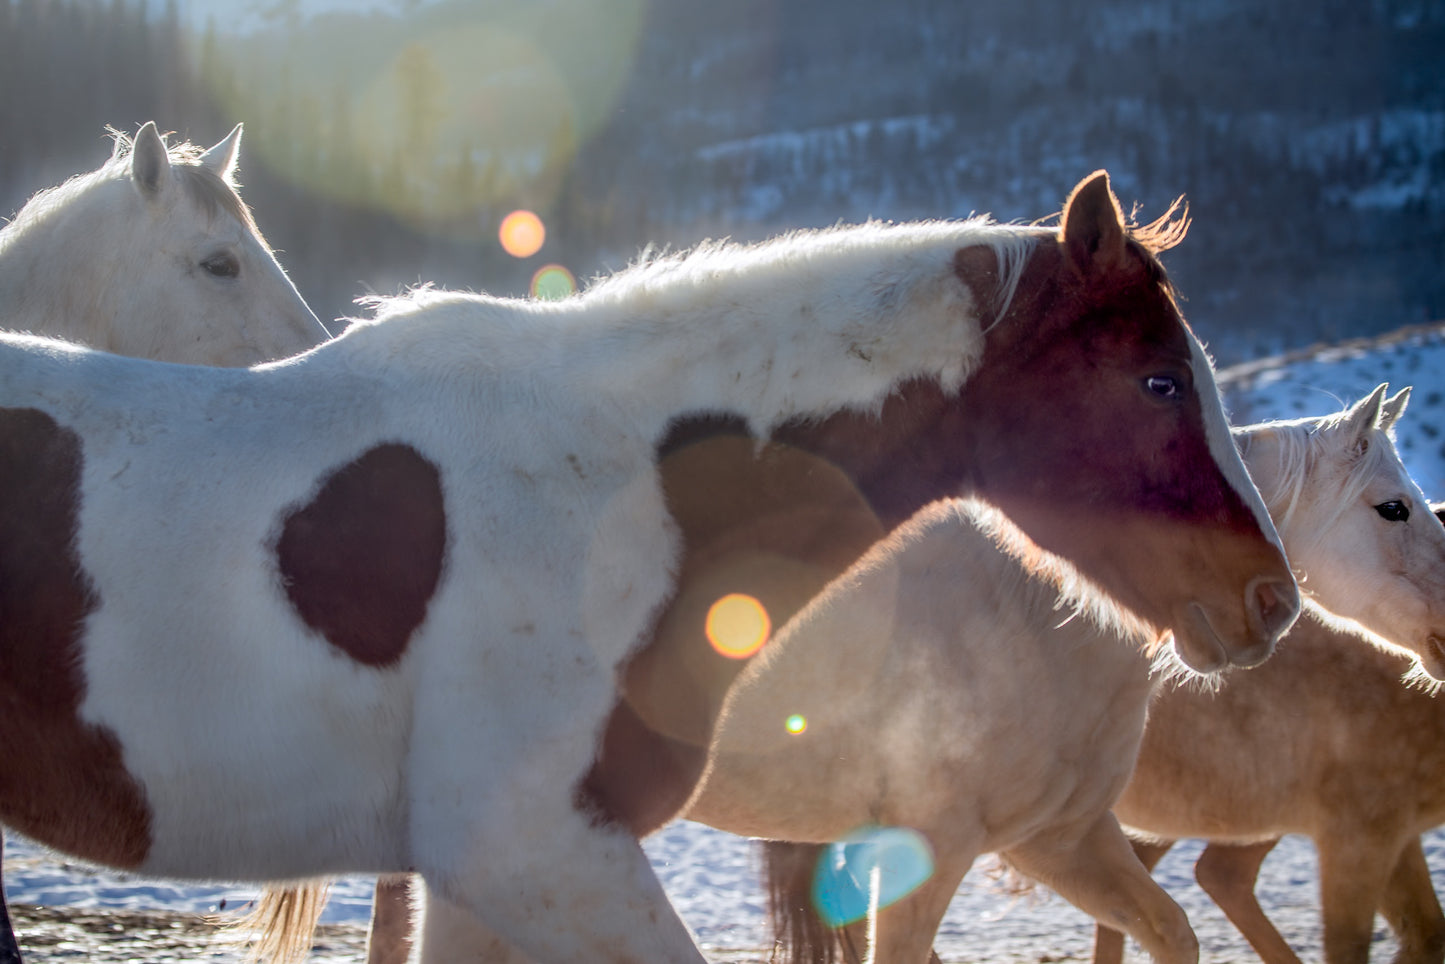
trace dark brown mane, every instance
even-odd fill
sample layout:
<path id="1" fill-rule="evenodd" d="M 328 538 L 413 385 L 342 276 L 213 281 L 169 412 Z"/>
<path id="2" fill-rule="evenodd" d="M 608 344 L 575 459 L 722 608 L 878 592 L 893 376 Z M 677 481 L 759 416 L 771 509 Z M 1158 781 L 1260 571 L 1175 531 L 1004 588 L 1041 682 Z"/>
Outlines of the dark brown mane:
<path id="1" fill-rule="evenodd" d="M 1158 255 L 1171 249 L 1183 241 L 1192 222 L 1189 216 L 1187 204 L 1182 196 L 1175 199 L 1162 215 L 1150 222 L 1140 225 L 1133 222 L 1133 212 L 1126 224 L 1127 238 L 1141 253 L 1153 279 L 1167 288 L 1172 296 L 1178 296 Z"/>
<path id="2" fill-rule="evenodd" d="M 1156 256 L 1176 246 L 1184 240 L 1192 221 L 1189 215 L 1187 204 L 1182 196 L 1175 199 L 1162 215 L 1149 223 L 1141 225 L 1131 223 L 1127 225 L 1128 237 L 1144 248 L 1149 253 Z"/>

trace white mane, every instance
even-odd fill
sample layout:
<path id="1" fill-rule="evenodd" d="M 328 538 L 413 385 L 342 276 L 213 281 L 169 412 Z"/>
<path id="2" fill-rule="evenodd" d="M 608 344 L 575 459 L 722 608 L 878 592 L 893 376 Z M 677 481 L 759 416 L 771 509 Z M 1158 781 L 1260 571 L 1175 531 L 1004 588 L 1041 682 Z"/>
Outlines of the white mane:
<path id="1" fill-rule="evenodd" d="M 1283 541 L 1294 547 L 1294 554 L 1304 556 L 1318 539 L 1329 533 L 1334 523 L 1358 498 L 1371 480 L 1391 463 L 1397 472 L 1403 474 L 1390 432 L 1371 428 L 1362 452 L 1342 452 L 1341 448 L 1352 443 L 1353 435 L 1338 431 L 1352 414 L 1349 409 L 1330 416 L 1268 422 L 1239 429 L 1234 435 L 1242 456 L 1248 463 L 1255 438 L 1267 431 L 1277 445 L 1277 473 L 1274 484 L 1260 490 Z M 1347 465 L 1349 470 L 1333 494 L 1332 510 L 1308 534 L 1295 532 L 1296 517 L 1304 496 L 1318 497 L 1321 493 L 1316 467 L 1329 462 Z"/>
<path id="2" fill-rule="evenodd" d="M 850 380 L 842 392 L 862 404 L 878 406 L 890 388 L 909 376 L 937 376 L 947 391 L 961 384 L 981 355 L 984 330 L 974 295 L 955 273 L 954 258 L 960 248 L 982 245 L 996 253 L 1000 267 L 992 302 L 1006 304 L 1016 289 L 1031 247 L 1054 234 L 1051 230 L 978 220 L 897 225 L 877 223 L 793 233 L 762 244 L 707 243 L 685 253 L 648 259 L 596 281 L 577 296 L 551 303 L 422 289 L 397 297 L 374 300 L 375 317 L 353 322 L 348 334 L 371 330 L 366 351 L 381 350 L 399 363 L 416 359 L 440 369 L 513 373 L 566 364 L 574 366 L 579 390 L 594 386 L 614 396 L 631 384 L 644 385 L 653 405 L 660 393 L 674 397 L 674 410 L 705 410 L 747 398 L 779 420 L 831 406 L 840 396 L 839 377 Z M 455 325 L 461 338 L 434 339 L 420 334 L 436 325 Z M 699 366 L 694 361 L 715 354 L 735 360 L 731 366 Z M 425 357 L 429 345 L 440 346 L 450 357 Z"/>

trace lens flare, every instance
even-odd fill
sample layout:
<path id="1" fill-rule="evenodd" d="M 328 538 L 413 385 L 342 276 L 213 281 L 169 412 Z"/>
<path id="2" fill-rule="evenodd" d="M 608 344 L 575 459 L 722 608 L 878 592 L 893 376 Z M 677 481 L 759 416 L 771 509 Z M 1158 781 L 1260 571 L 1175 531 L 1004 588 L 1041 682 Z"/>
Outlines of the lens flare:
<path id="1" fill-rule="evenodd" d="M 545 242 L 545 228 L 540 218 L 534 213 L 528 210 L 516 210 L 507 215 L 501 223 L 499 230 L 499 239 L 502 247 L 508 254 L 520 259 L 531 257 L 539 251 Z"/>
<path id="2" fill-rule="evenodd" d="M 839 927 L 865 919 L 871 908 L 882 908 L 900 900 L 928 880 L 934 870 L 932 850 L 924 836 L 908 827 L 870 827 L 855 832 L 826 848 L 815 870 L 812 892 L 813 903 L 828 926 Z"/>
<path id="3" fill-rule="evenodd" d="M 542 300 L 560 300 L 570 296 L 576 292 L 576 279 L 566 267 L 556 264 L 548 264 L 539 269 L 533 276 L 530 289 L 533 297 Z"/>
<path id="4" fill-rule="evenodd" d="M 734 592 L 719 599 L 709 608 L 705 624 L 706 635 L 713 648 L 722 655 L 730 658 L 741 659 L 753 656 L 766 642 L 771 631 L 770 619 L 763 605 L 755 597 Z"/>
<path id="5" fill-rule="evenodd" d="M 785 727 L 788 733 L 796 735 L 803 733 L 807 727 L 807 720 L 802 714 L 793 714 L 788 717 L 785 722 Z"/>

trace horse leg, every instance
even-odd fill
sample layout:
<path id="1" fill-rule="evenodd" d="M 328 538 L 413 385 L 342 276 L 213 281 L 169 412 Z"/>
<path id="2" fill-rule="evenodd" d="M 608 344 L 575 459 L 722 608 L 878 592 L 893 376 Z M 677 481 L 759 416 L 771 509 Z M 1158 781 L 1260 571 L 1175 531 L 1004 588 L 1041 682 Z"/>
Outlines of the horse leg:
<path id="1" fill-rule="evenodd" d="M 1096 923 L 1094 946 L 1092 960 L 1094 964 L 1122 964 L 1125 946 L 1125 933 L 1102 923 Z M 1130 838 L 1132 848 L 1147 871 L 1152 871 L 1159 861 L 1174 845 L 1175 841 L 1165 841 L 1156 843 Z"/>
<path id="2" fill-rule="evenodd" d="M 1315 840 L 1320 862 L 1320 882 L 1326 964 L 1366 964 L 1369 958 L 1376 909 L 1382 903 L 1391 874 L 1402 849 L 1401 842 L 1370 833 L 1356 823 L 1352 826 L 1341 826 L 1337 832 L 1322 832 Z"/>
<path id="3" fill-rule="evenodd" d="M 1266 964 L 1300 964 L 1300 960 L 1264 912 L 1254 891 L 1262 861 L 1278 845 L 1279 837 L 1256 844 L 1240 845 L 1208 844 L 1195 865 L 1196 880 Z"/>
<path id="4" fill-rule="evenodd" d="M 0 964 L 21 964 L 21 956 L 13 929 L 2 887 L 0 887 Z M 3 831 L 0 831 L 0 865 L 3 865 Z"/>
<path id="5" fill-rule="evenodd" d="M 427 961 L 452 964 L 531 964 L 531 959 L 488 928 L 471 913 L 429 890 L 418 880 L 414 888 L 419 915 L 416 934 L 412 942 L 411 956 L 405 960 L 420 964 Z"/>
<path id="6" fill-rule="evenodd" d="M 636 838 L 621 828 L 592 827 L 587 832 L 532 841 L 519 852 L 465 852 L 422 868 L 431 899 L 441 897 L 477 920 L 469 934 L 487 933 L 485 957 L 465 943 L 442 939 L 453 931 L 431 929 L 415 957 L 419 964 L 465 961 L 528 959 L 500 955 L 495 948 L 516 945 L 507 954 L 526 955 L 540 964 L 571 964 L 579 959 L 612 964 L 705 964 L 705 959 L 671 905 Z M 558 853 L 559 840 L 571 844 Z"/>
<path id="7" fill-rule="evenodd" d="M 1092 917 L 1132 936 L 1158 964 L 1198 964 L 1199 945 L 1182 908 L 1155 882 L 1139 859 L 1111 811 L 1106 811 L 1077 837 L 1039 836 L 1002 854 L 1019 871 L 1044 884 Z"/>
<path id="8" fill-rule="evenodd" d="M 1417 836 L 1407 844 L 1398 859 L 1387 883 L 1380 910 L 1398 938 L 1399 948 L 1393 964 L 1440 964 L 1445 958 L 1445 917 L 1434 889 L 1420 840 Z"/>
<path id="9" fill-rule="evenodd" d="M 866 959 L 871 964 L 927 964 L 936 959 L 932 949 L 933 939 L 946 914 L 947 908 L 974 859 L 974 853 L 952 855 L 936 852 L 933 872 L 927 881 L 905 897 L 876 911 L 868 927 L 869 954 Z"/>
<path id="10" fill-rule="evenodd" d="M 373 910 L 368 938 L 368 951 L 367 964 L 405 964 L 412 939 L 411 875 L 391 875 L 379 877 L 375 888 Z"/>

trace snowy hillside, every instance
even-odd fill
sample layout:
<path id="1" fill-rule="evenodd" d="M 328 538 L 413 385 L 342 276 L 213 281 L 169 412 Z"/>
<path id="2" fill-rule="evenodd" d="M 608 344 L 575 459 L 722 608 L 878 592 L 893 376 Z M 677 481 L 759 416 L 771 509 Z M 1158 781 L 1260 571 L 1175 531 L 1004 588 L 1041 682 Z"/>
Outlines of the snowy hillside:
<path id="1" fill-rule="evenodd" d="M 1396 429 L 1397 443 L 1408 469 L 1430 499 L 1445 500 L 1445 322 L 1403 328 L 1381 336 L 1348 340 L 1221 369 L 1218 378 L 1232 422 L 1241 425 L 1273 418 L 1291 418 L 1331 413 L 1367 394 L 1381 382 L 1388 382 L 1393 390 L 1412 385 L 1410 404 Z"/>

